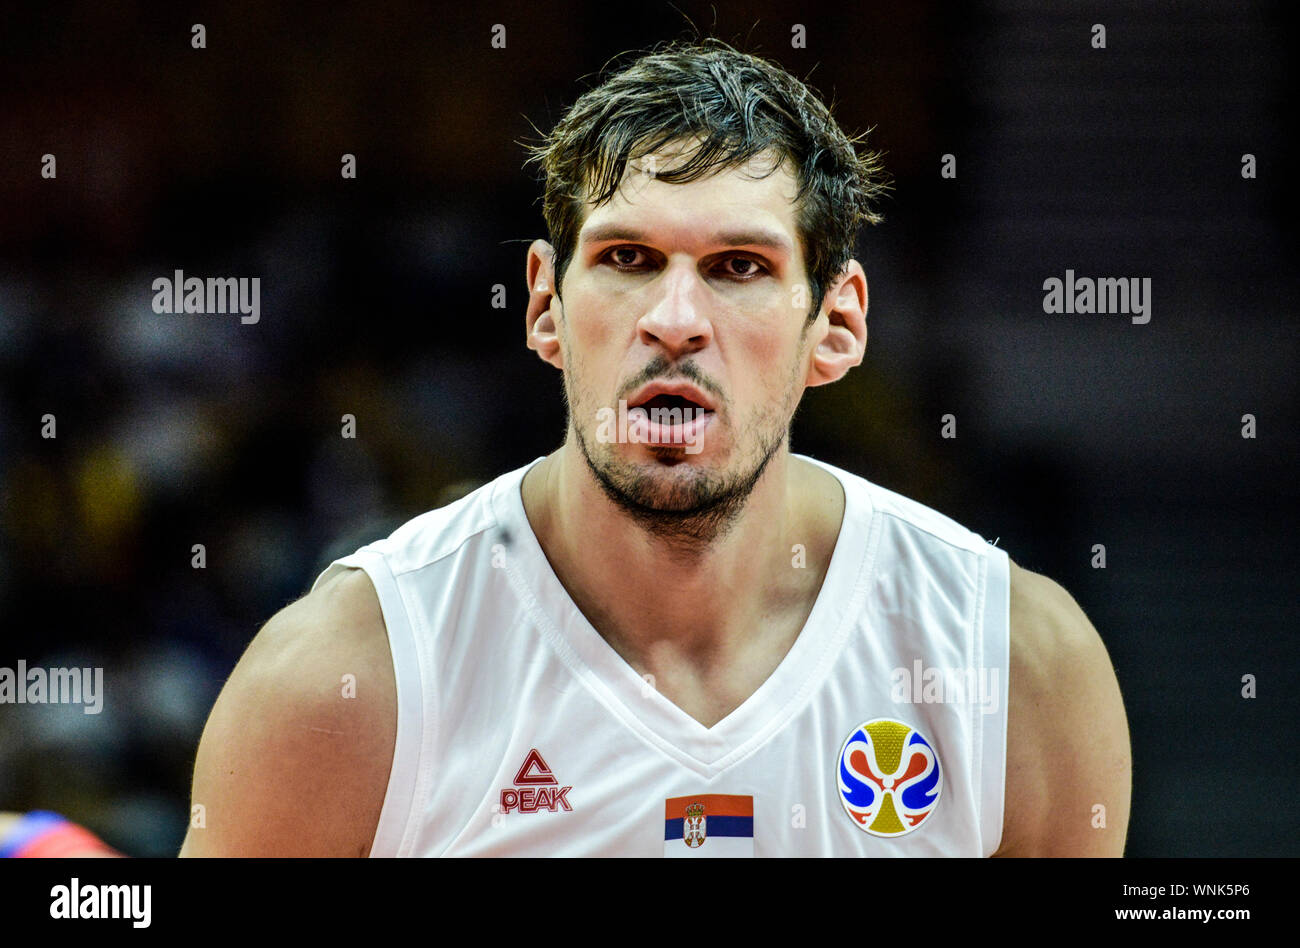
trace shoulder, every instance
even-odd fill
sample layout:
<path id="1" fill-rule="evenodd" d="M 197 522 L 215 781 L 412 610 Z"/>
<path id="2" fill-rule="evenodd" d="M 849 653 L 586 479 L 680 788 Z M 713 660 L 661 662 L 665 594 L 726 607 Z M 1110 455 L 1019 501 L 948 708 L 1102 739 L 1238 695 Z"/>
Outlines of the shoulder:
<path id="1" fill-rule="evenodd" d="M 1010 659 L 1004 829 L 998 856 L 1122 856 L 1128 822 L 1131 785 L 1131 760 L 1127 722 L 1114 670 L 1100 636 L 1072 596 L 1055 581 L 1010 562 Z"/>
<path id="2" fill-rule="evenodd" d="M 419 515 L 399 526 L 390 536 L 371 545 L 372 549 L 383 554 L 388 568 L 395 575 L 415 572 L 451 558 L 456 552 L 477 541 L 492 542 L 509 525 L 510 511 L 504 495 L 512 488 L 517 489 L 526 467 L 502 475 L 494 480 L 475 486 L 468 484 L 461 485 L 467 492 L 455 500 Z"/>
<path id="3" fill-rule="evenodd" d="M 853 507 L 862 514 L 870 517 L 879 515 L 888 518 L 898 529 L 928 536 L 933 541 L 938 541 L 939 547 L 967 553 L 983 554 L 988 544 L 981 536 L 947 515 L 915 499 L 891 490 L 852 472 L 800 455 L 795 456 L 834 476 L 839 480 L 847 495 L 852 494 L 859 500 Z"/>
<path id="4" fill-rule="evenodd" d="M 396 734 L 396 688 L 385 626 L 375 590 L 363 570 L 346 570 L 273 616 L 254 638 L 227 681 L 208 719 L 196 757 L 192 805 L 203 807 L 201 828 L 194 818 L 181 855 L 311 856 L 368 854 L 381 811 L 392 761 Z"/>

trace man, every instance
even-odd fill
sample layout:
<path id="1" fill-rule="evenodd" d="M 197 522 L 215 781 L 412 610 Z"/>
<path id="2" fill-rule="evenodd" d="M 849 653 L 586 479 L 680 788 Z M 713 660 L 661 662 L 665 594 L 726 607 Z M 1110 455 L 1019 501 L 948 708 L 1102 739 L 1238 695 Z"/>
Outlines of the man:
<path id="1" fill-rule="evenodd" d="M 274 616 L 250 645 L 215 704 L 198 752 L 192 797 L 206 825 L 189 830 L 181 855 L 1122 855 L 1131 781 L 1127 726 L 1115 676 L 1100 638 L 1068 593 L 944 516 L 841 470 L 790 453 L 789 423 L 805 388 L 835 382 L 864 358 L 868 288 L 852 242 L 881 187 L 875 155 L 859 155 L 820 101 L 782 69 L 713 41 L 651 53 L 580 98 L 534 154 L 546 173 L 545 214 L 553 243 L 534 241 L 527 254 L 527 345 L 563 373 L 569 421 L 561 448 L 331 565 L 307 596 Z"/>

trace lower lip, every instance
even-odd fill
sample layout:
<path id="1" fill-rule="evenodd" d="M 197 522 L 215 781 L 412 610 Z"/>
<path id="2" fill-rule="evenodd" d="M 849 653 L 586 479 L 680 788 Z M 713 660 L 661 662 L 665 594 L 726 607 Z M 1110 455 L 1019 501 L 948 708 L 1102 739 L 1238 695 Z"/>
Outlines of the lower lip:
<path id="1" fill-rule="evenodd" d="M 664 424 L 650 420 L 648 415 L 638 411 L 628 416 L 629 435 L 635 429 L 637 439 L 640 443 L 662 448 L 696 449 L 687 453 L 695 453 L 702 448 L 701 438 L 712 422 L 716 413 L 709 411 L 693 415 L 690 421 L 679 424 Z"/>

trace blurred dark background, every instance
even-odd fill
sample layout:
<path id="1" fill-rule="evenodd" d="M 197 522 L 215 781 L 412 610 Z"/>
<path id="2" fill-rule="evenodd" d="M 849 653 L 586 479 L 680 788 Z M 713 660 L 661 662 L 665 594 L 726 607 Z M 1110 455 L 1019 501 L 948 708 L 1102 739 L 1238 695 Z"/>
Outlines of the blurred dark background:
<path id="1" fill-rule="evenodd" d="M 867 359 L 846 381 L 808 393 L 795 425 L 794 447 L 936 507 L 1063 584 L 1089 613 L 1114 659 L 1133 731 L 1134 793 L 1128 853 L 1135 856 L 1299 855 L 1296 741 L 1296 189 L 1290 131 L 1296 78 L 1278 5 L 1200 1 L 1128 5 L 1025 2 L 847 4 L 751 0 L 742 13 L 693 2 L 438 5 L 349 3 L 272 9 L 252 0 L 201 5 L 59 3 L 1 15 L 0 32 L 0 665 L 104 666 L 106 698 L 99 716 L 72 706 L 0 706 L 0 809 L 58 808 L 132 855 L 174 855 L 185 832 L 192 756 L 215 694 L 259 625 L 304 590 L 327 561 L 560 444 L 564 426 L 559 375 L 523 346 L 524 250 L 543 230 L 537 185 L 518 142 L 551 125 L 612 55 L 699 30 L 776 60 L 823 92 L 850 133 L 869 128 L 896 182 L 881 225 L 860 241 L 871 294 Z M 1151 277 L 1153 318 L 1044 314 L 1042 281 L 1069 269 L 1081 276 Z M 261 317 L 153 314 L 151 281 L 179 268 L 189 275 L 260 277 Z M 40 177 L 43 154 L 57 156 L 57 180 Z M 342 154 L 356 155 L 357 179 L 340 177 Z M 956 155 L 957 178 L 940 178 L 942 154 Z M 342 414 L 356 415 L 357 438 L 340 437 Z M 956 416 L 957 438 L 940 438 L 940 417 Z M 1106 26 L 1107 49 L 1092 49 L 1092 23 Z M 191 48 L 192 24 L 205 25 L 207 49 Z M 1256 155 L 1258 178 L 1242 179 L 1244 153 Z M 1257 676 L 1258 698 L 1241 697 L 1244 674 Z M 1257 417 L 1258 437 L 1241 437 L 1243 414 Z M 56 416 L 57 438 L 40 437 L 44 414 Z M 491 307 L 494 284 L 507 287 L 507 308 Z M 191 567 L 195 543 L 206 545 L 206 569 Z M 806 27 L 806 48 L 791 48 L 793 25 Z M 496 23 L 506 26 L 506 49 L 491 48 Z M 1106 545 L 1106 569 L 1090 566 L 1097 543 Z"/>

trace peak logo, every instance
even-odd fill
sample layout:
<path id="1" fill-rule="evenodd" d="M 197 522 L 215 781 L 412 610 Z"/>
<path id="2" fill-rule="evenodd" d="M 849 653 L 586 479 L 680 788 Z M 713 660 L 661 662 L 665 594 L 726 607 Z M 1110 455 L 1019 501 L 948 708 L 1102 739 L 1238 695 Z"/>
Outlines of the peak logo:
<path id="1" fill-rule="evenodd" d="M 536 748 L 530 750 L 514 778 L 515 788 L 501 790 L 500 812 L 504 814 L 514 810 L 524 813 L 533 813 L 544 809 L 550 812 L 556 812 L 561 808 L 566 811 L 572 811 L 572 807 L 567 800 L 567 795 L 573 788 L 569 786 L 560 787 L 558 781 Z"/>

